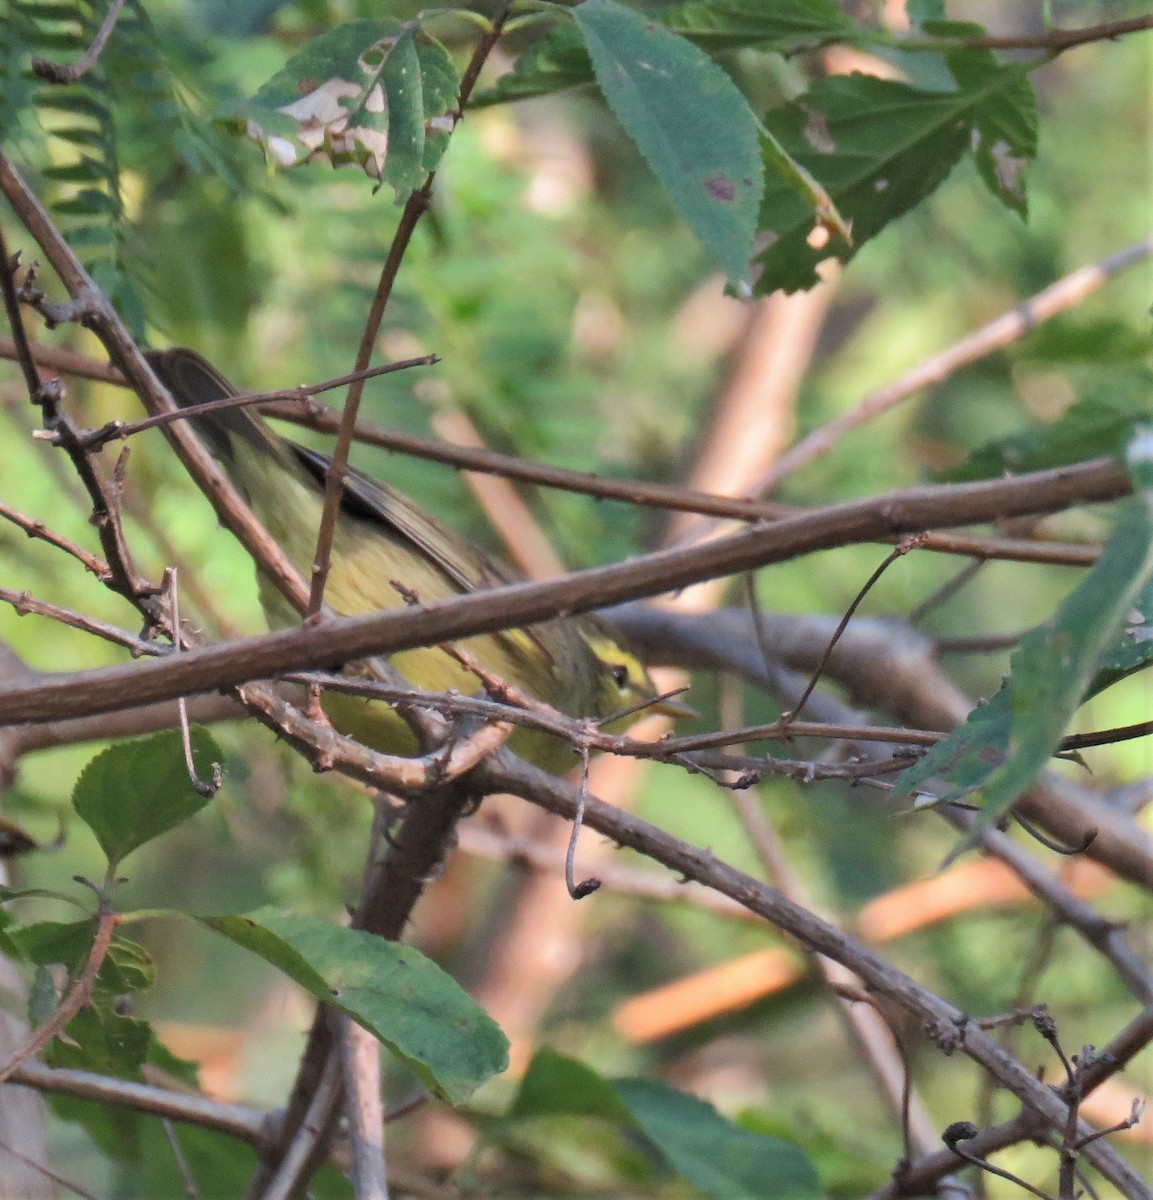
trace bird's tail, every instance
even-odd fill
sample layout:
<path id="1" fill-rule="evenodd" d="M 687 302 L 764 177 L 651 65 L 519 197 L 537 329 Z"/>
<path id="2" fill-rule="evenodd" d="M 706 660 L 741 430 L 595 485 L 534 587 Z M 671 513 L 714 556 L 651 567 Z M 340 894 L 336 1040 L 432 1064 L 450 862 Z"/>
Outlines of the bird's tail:
<path id="1" fill-rule="evenodd" d="M 180 407 L 189 407 L 237 396 L 240 392 L 205 359 L 194 351 L 184 348 L 176 348 L 163 351 L 147 351 L 144 357 Z M 239 438 L 261 452 L 271 452 L 278 458 L 284 458 L 283 442 L 257 417 L 242 407 L 224 407 L 190 418 L 197 433 L 214 456 L 227 465 L 234 461 L 236 449 L 232 439 Z"/>

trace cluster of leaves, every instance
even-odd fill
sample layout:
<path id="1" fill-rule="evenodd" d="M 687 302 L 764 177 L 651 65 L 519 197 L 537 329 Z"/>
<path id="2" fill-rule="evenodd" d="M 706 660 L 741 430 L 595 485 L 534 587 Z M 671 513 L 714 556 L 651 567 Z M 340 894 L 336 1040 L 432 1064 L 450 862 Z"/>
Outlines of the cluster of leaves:
<path id="1" fill-rule="evenodd" d="M 827 79 L 761 119 L 714 56 L 746 48 L 783 54 L 832 39 L 866 46 L 883 35 L 858 27 L 830 0 L 767 6 L 748 0 L 690 0 L 649 17 L 612 0 L 589 0 L 557 16 L 552 27 L 477 104 L 493 104 L 543 95 L 594 82 L 669 194 L 679 213 L 735 285 L 746 283 L 754 237 L 768 243 L 757 259 L 757 293 L 805 288 L 817 282 L 816 266 L 830 256 L 846 262 L 862 244 L 937 189 L 963 155 L 971 153 L 986 184 L 1003 203 L 1025 214 L 1024 170 L 1036 151 L 1037 111 L 1026 64 L 1000 65 L 991 52 L 964 49 L 964 39 L 984 34 L 978 25 L 941 21 L 924 22 L 922 47 L 945 67 L 945 86 L 932 90 L 863 75 Z M 401 191 L 414 187 L 438 160 L 451 124 L 455 77 L 444 49 L 425 34 L 394 22 L 360 21 L 340 25 L 299 53 L 241 111 L 279 161 L 294 162 L 300 149 L 337 163 L 358 162 Z M 810 245 L 815 216 L 828 237 Z"/>
<path id="2" fill-rule="evenodd" d="M 508 1068 L 508 1042 L 498 1027 L 453 979 L 415 948 L 324 921 L 272 911 L 192 917 L 174 910 L 152 909 L 117 913 L 116 927 L 143 922 L 195 922 L 268 962 L 315 998 L 360 1023 L 433 1095 L 453 1105 L 463 1105 L 480 1084 Z M 814 1168 L 800 1148 L 768 1135 L 744 1130 L 721 1117 L 713 1108 L 668 1086 L 640 1080 L 607 1080 L 580 1063 L 543 1051 L 532 1064 L 504 1117 L 490 1127 L 487 1138 L 496 1147 L 512 1139 L 523 1123 L 556 1116 L 581 1116 L 615 1123 L 648 1147 L 656 1174 L 669 1173 L 694 1183 L 705 1195 L 775 1198 L 813 1200 L 821 1194 Z M 101 892 L 108 903 L 119 867 L 128 856 L 196 814 L 210 801 L 188 778 L 178 732 L 113 745 L 99 753 L 82 772 L 73 793 L 73 810 L 91 829 L 108 860 Z M 197 1068 L 167 1052 L 149 1022 L 131 1014 L 134 998 L 153 984 L 156 971 L 144 947 L 116 933 L 111 939 L 88 1001 L 51 1042 L 44 1056 L 47 1064 L 136 1080 L 147 1063 L 195 1086 Z M 93 949 L 94 918 L 17 924 L 0 909 L 0 952 L 34 969 L 28 1016 L 34 1029 L 53 1018 L 60 1000 L 51 968 L 63 968 L 68 987 L 74 987 Z M 137 1114 L 113 1119 L 107 1106 L 58 1097 L 54 1102 L 60 1116 L 80 1122 L 98 1146 L 139 1182 L 150 1177 L 149 1118 Z M 210 736 L 198 729 L 191 740 L 194 765 L 203 769 L 221 754 Z M 40 889 L 4 889 L 0 902 L 37 897 L 74 905 L 71 895 Z M 317 1195 L 345 1195 L 338 1176 L 329 1174 Z M 214 1194 L 224 1194 L 221 1172 L 214 1166 L 209 1177 Z"/>

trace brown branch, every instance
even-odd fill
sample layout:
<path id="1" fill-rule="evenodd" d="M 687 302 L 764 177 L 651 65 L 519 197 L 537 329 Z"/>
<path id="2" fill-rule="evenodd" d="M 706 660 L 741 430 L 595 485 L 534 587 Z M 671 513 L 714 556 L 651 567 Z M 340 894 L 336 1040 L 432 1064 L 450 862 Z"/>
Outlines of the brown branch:
<path id="1" fill-rule="evenodd" d="M 366 380 L 424 365 L 433 365 L 441 360 L 435 355 L 424 356 L 388 363 L 313 385 L 301 385 L 295 388 L 263 392 L 239 392 L 223 399 L 182 406 L 177 410 L 163 412 L 135 422 L 113 421 L 82 436 L 81 443 L 87 449 L 99 448 L 113 440 L 124 440 L 146 430 L 167 425 L 180 420 L 188 420 L 222 410 L 258 405 L 287 404 L 294 410 L 301 405 L 308 404 L 311 397 L 359 380 Z M 123 384 L 122 376 L 116 380 Z"/>
<path id="2" fill-rule="evenodd" d="M 352 1148 L 352 1168 L 351 1175 L 356 1200 L 389 1200 L 384 1144 L 385 1113 L 381 1093 L 380 1046 L 374 1035 L 346 1016 L 339 1021 L 345 1088 L 345 1108 L 349 1138 Z"/>
<path id="3" fill-rule="evenodd" d="M 77 560 L 92 574 L 103 581 L 110 579 L 111 573 L 107 562 L 89 552 L 82 547 L 47 527 L 44 522 L 27 516 L 0 501 L 0 518 L 7 520 L 24 531 L 29 538 L 42 540 L 62 550 Z"/>
<path id="4" fill-rule="evenodd" d="M 90 634 L 130 650 L 134 657 L 146 655 L 150 656 L 162 654 L 169 648 L 164 645 L 150 641 L 98 619 L 70 609 L 37 599 L 27 591 L 17 592 L 11 589 L 0 587 L 0 601 L 11 605 L 19 616 L 35 614 Z"/>
<path id="5" fill-rule="evenodd" d="M 691 846 L 639 818 L 589 798 L 585 814 L 586 823 L 615 842 L 635 850 L 684 877 L 706 884 L 743 904 L 791 936 L 854 971 L 868 987 L 913 1015 L 943 1051 L 961 1050 L 995 1076 L 1005 1088 L 1054 1128 L 1062 1128 L 1069 1112 L 1064 1102 L 961 1012 L 844 933 L 771 888 L 715 858 L 711 853 Z M 575 812 L 576 799 L 572 787 L 526 765 L 488 762 L 479 769 L 477 782 L 487 791 L 510 791 L 568 819 Z M 1133 1168 L 1104 1143 L 1092 1143 L 1084 1152 L 1096 1169 L 1126 1195 L 1141 1196 L 1143 1185 Z"/>
<path id="6" fill-rule="evenodd" d="M 462 445 L 360 420 L 353 431 L 356 441 L 480 474 L 490 474 L 545 487 L 636 505 L 743 521 L 773 520 L 803 512 L 795 506 L 769 501 L 729 497 L 670 484 L 615 478 L 595 473 L 577 471 L 474 446 Z M 1041 538 L 994 537 L 954 532 L 931 531 L 925 534 L 922 549 L 976 558 L 1090 567 L 1100 554 L 1100 546 L 1056 542 Z M 239 403 L 250 403 L 257 394 L 265 397 L 258 406 L 263 414 L 324 433 L 336 433 L 340 426 L 340 413 L 326 405 L 300 400 L 301 391 L 310 394 L 341 382 L 332 381 L 312 388 L 238 394 Z M 34 345 L 31 350 L 37 361 L 83 377 L 129 386 L 119 372 L 84 356 Z M 434 355 L 372 369 L 365 377 L 436 360 Z M 141 422 L 118 429 L 117 435 L 133 432 L 147 423 Z M 11 341 L 0 337 L 0 358 L 12 356 L 5 347 Z M 173 420 L 194 410 L 183 409 L 163 419 Z M 230 402 L 213 402 L 212 407 L 226 407 Z"/>
<path id="7" fill-rule="evenodd" d="M 110 364 L 103 363 L 89 355 L 65 348 L 48 347 L 40 343 L 30 343 L 28 348 L 33 360 L 37 365 L 61 373 L 124 387 L 128 386 L 123 374 Z M 0 335 L 0 359 L 16 360 L 18 355 L 15 339 Z"/>
<path id="8" fill-rule="evenodd" d="M 921 529 L 936 524 L 970 524 L 997 516 L 1052 511 L 1076 504 L 1126 495 L 1132 485 L 1123 467 L 1109 459 L 1101 459 L 1064 468 L 981 482 L 913 489 L 833 506 L 678 551 L 665 551 L 543 582 L 520 583 L 431 603 L 354 618 L 336 618 L 312 625 L 189 651 L 179 662 L 145 663 L 78 673 L 33 687 L 0 686 L 0 724 L 88 715 L 260 679 L 286 669 L 329 665 L 549 619 L 559 612 L 578 613 L 636 597 L 656 595 L 707 578 L 787 560 L 812 551 Z"/>

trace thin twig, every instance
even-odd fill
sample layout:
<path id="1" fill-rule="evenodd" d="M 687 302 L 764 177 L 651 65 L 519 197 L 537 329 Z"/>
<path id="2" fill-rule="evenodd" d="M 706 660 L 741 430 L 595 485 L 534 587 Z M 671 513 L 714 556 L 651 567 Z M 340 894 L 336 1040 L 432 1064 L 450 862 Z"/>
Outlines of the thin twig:
<path id="1" fill-rule="evenodd" d="M 946 1128 L 943 1138 L 950 1151 L 959 1159 L 988 1173 L 1005 1179 L 1043 1200 L 1058 1200 L 1058 1198 L 1035 1187 L 1019 1177 L 963 1149 L 959 1142 L 973 1138 L 979 1132 L 976 1127 L 967 1122 L 958 1122 Z M 1064 1193 L 1060 1200 L 1065 1200 Z"/>
<path id="2" fill-rule="evenodd" d="M 292 1200 L 301 1185 L 318 1165 L 315 1161 L 319 1147 L 326 1136 L 332 1115 L 338 1107 L 343 1088 L 343 1073 L 340 1055 L 333 1055 L 327 1061 L 305 1115 L 283 1155 L 278 1158 L 276 1169 L 269 1183 L 256 1194 L 260 1200 Z"/>
<path id="3" fill-rule="evenodd" d="M 187 1200 L 200 1200 L 200 1192 L 186 1156 L 180 1143 L 178 1133 L 172 1121 L 166 1118 L 161 1118 L 161 1124 L 183 1184 Z"/>
<path id="4" fill-rule="evenodd" d="M 1057 53 L 1086 44 L 1113 39 L 1132 33 L 1142 32 L 1153 28 L 1153 17 L 1142 16 L 1075 29 L 1053 29 L 1043 33 L 1018 35 L 966 36 L 955 38 L 921 38 L 903 37 L 896 40 L 894 44 L 907 51 L 964 49 L 969 50 L 1048 50 Z"/>
<path id="5" fill-rule="evenodd" d="M 222 399 L 181 407 L 177 410 L 159 413 L 135 422 L 112 421 L 99 428 L 80 435 L 78 444 L 87 449 L 97 449 L 113 440 L 123 440 L 149 429 L 166 426 L 176 421 L 196 418 L 224 410 L 272 403 L 305 404 L 315 395 L 358 381 L 362 381 L 418 366 L 435 364 L 441 360 L 438 355 L 427 355 L 378 366 L 313 385 L 301 385 L 295 388 L 256 392 L 240 392 Z"/>
<path id="6" fill-rule="evenodd" d="M 70 84 L 76 82 L 95 65 L 107 42 L 114 28 L 124 4 L 125 0 L 111 0 L 104 18 L 92 42 L 80 59 L 70 66 L 62 65 L 40 57 L 34 57 L 31 62 L 31 68 L 35 74 L 46 81 L 58 84 Z"/>
<path id="7" fill-rule="evenodd" d="M 907 619 L 911 626 L 917 626 L 933 611 L 945 603 L 971 582 L 986 565 L 988 560 L 982 558 L 978 558 L 963 567 L 942 585 L 927 597 L 910 612 Z"/>
<path id="8" fill-rule="evenodd" d="M 589 769 L 589 753 L 587 745 L 582 745 L 581 750 L 582 771 L 578 792 L 578 803 L 574 814 L 565 857 L 565 883 L 569 896 L 574 900 L 583 899 L 601 888 L 601 880 L 594 878 L 586 879 L 577 884 L 575 880 L 574 868 L 576 849 L 583 824 L 584 808 L 584 801 L 588 793 Z"/>
<path id="9" fill-rule="evenodd" d="M 259 1145 L 266 1129 L 276 1114 L 268 1111 L 215 1101 L 199 1094 L 187 1094 L 167 1088 L 81 1070 L 48 1067 L 36 1061 L 28 1061 L 16 1070 L 9 1081 L 48 1094 L 69 1096 L 91 1101 L 101 1106 L 143 1113 L 216 1131 L 251 1145 Z"/>
<path id="10" fill-rule="evenodd" d="M 166 653 L 169 647 L 140 637 L 130 632 L 79 612 L 35 598 L 27 591 L 19 592 L 6 588 L 0 588 L 0 600 L 11 605 L 18 615 L 36 614 L 126 648 L 135 656 L 154 656 Z"/>
<path id="11" fill-rule="evenodd" d="M 314 556 L 307 615 L 315 620 L 322 610 L 336 524 L 364 382 L 357 379 L 350 385 L 330 463 L 326 471 L 324 504 Z M 421 187 L 413 191 L 407 201 L 386 257 L 360 340 L 354 370 L 361 373 L 368 367 L 393 287 L 416 226 L 429 204 L 436 175 L 434 171 L 429 173 Z M 502 0 L 491 20 L 490 28 L 481 37 L 461 78 L 457 116 L 463 112 L 484 63 L 501 36 L 512 0 Z"/>
<path id="12" fill-rule="evenodd" d="M 0 517 L 7 520 L 24 531 L 29 538 L 42 540 L 64 551 L 82 564 L 86 570 L 101 580 L 106 582 L 110 577 L 110 569 L 105 561 L 62 535 L 47 527 L 43 521 L 26 516 L 0 501 Z"/>
<path id="13" fill-rule="evenodd" d="M 202 779 L 197 772 L 191 741 L 191 734 L 185 697 L 181 696 L 176 700 L 179 719 L 179 725 L 187 775 L 194 790 L 199 796 L 210 799 L 216 795 L 222 785 L 223 771 L 222 765 L 215 761 L 211 763 L 209 780 Z M 174 654 L 179 655 L 184 648 L 180 619 L 178 574 L 176 568 L 168 568 L 165 573 L 165 583 L 171 610 L 171 635 Z"/>
<path id="14" fill-rule="evenodd" d="M 790 712 L 783 715 L 782 722 L 789 722 L 801 711 L 816 687 L 837 644 L 860 604 L 887 569 L 901 557 L 920 546 L 921 540 L 917 535 L 901 542 L 874 571 L 858 592 L 842 617 L 800 698 Z"/>

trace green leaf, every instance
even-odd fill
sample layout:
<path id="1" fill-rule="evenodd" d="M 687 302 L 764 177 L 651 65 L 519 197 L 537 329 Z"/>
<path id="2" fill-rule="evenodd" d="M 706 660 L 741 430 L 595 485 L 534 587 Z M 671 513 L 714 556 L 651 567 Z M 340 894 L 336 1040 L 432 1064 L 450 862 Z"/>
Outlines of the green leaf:
<path id="1" fill-rule="evenodd" d="M 459 92 L 459 78 L 447 50 L 414 25 L 383 19 L 349 21 L 325 32 L 287 62 L 240 110 L 250 134 L 262 141 L 277 160 L 285 165 L 316 157 L 327 158 L 333 165 L 354 164 L 402 192 L 419 185 L 428 171 L 434 169 L 446 145 Z"/>
<path id="2" fill-rule="evenodd" d="M 946 62 L 962 92 L 982 97 L 970 112 L 974 138 L 971 149 L 981 178 L 993 194 L 1023 217 L 1028 214 L 1024 171 L 1036 154 L 1038 137 L 1038 114 L 1035 94 L 1027 76 L 1029 63 L 1002 67 L 991 50 L 959 49 L 946 54 Z M 982 26 L 937 22 L 925 25 L 925 32 L 932 34 L 984 35 Z"/>
<path id="3" fill-rule="evenodd" d="M 74 978 L 79 973 L 90 956 L 96 927 L 95 920 L 89 919 L 72 922 L 38 922 L 23 926 L 13 926 L 5 931 L 5 950 L 17 957 L 41 967 L 63 964 Z M 95 983 L 94 996 L 115 997 L 148 989 L 155 982 L 155 966 L 150 954 L 139 944 L 117 935 L 112 938 Z"/>
<path id="4" fill-rule="evenodd" d="M 367 933 L 312 920 L 263 910 L 250 915 L 199 918 L 203 924 L 255 953 L 292 978 L 316 998 L 355 1019 L 402 1059 L 429 1088 L 452 1103 L 462 1103 L 483 1081 L 507 1068 L 507 1039 L 487 1015 L 445 972 L 414 949 Z"/>
<path id="5" fill-rule="evenodd" d="M 1021 75 L 1014 67 L 990 72 L 961 72 L 958 92 L 923 91 L 898 82 L 856 74 L 823 79 L 795 101 L 768 114 L 764 124 L 784 150 L 824 187 L 852 230 L 853 245 L 835 238 L 822 245 L 808 245 L 813 222 L 811 209 L 789 181 L 769 173 L 758 226 L 772 240 L 758 260 L 763 269 L 756 290 L 763 294 L 781 288 L 791 292 L 817 283 L 816 265 L 830 256 L 847 262 L 864 243 L 927 197 L 942 183 L 975 139 L 993 149 L 981 129 L 998 136 L 1008 133 L 1009 112 L 1020 106 Z"/>
<path id="6" fill-rule="evenodd" d="M 193 816 L 208 803 L 209 798 L 197 792 L 188 776 L 180 734 L 170 730 L 154 736 L 113 745 L 96 756 L 84 769 L 75 785 L 72 802 L 77 813 L 93 831 L 113 868 L 134 850 Z M 194 762 L 199 775 L 207 777 L 222 755 L 212 738 L 204 730 L 193 729 L 191 737 Z"/>
<path id="7" fill-rule="evenodd" d="M 750 1132 L 728 1121 L 710 1104 L 655 1080 L 620 1079 L 613 1081 L 613 1089 L 629 1109 L 637 1125 L 676 1173 L 714 1200 L 817 1200 L 824 1195 L 817 1174 L 806 1154 L 799 1147 L 767 1135 Z"/>
<path id="8" fill-rule="evenodd" d="M 154 1036 L 150 1025 L 146 1021 L 117 1012 L 112 1004 L 93 1002 L 81 1010 L 68 1024 L 63 1038 L 57 1037 L 45 1048 L 44 1057 L 47 1064 L 53 1067 L 92 1071 L 124 1078 L 137 1078 Z"/>
<path id="9" fill-rule="evenodd" d="M 998 477 L 1007 472 L 1026 472 L 1046 469 L 1105 455 L 1120 455 L 1132 436 L 1135 423 L 1153 415 L 1153 371 L 1145 367 L 1119 372 L 1072 405 L 1055 421 L 988 444 L 974 451 L 966 463 L 943 474 L 942 478 L 959 481 Z"/>
<path id="10" fill-rule="evenodd" d="M 37 897 L 57 900 L 74 905 L 79 906 L 75 897 L 68 894 L 50 889 L 38 888 L 16 888 L 0 885 L 0 905 L 19 899 L 31 897 Z"/>
<path id="11" fill-rule="evenodd" d="M 1153 573 L 1153 505 L 1148 494 L 1126 506 L 1099 560 L 1048 621 L 1025 636 L 1011 659 L 1011 673 L 1005 685 L 991 702 L 974 710 L 964 724 L 894 781 L 896 795 L 908 795 L 936 774 L 954 786 L 941 800 L 953 800 L 978 787 L 982 793 L 982 828 L 992 822 L 1032 784 L 1059 744 L 1070 719 L 1081 704 L 1100 664 L 1107 660 Z"/>
<path id="12" fill-rule="evenodd" d="M 722 1200 L 817 1200 L 823 1194 L 814 1168 L 802 1149 L 777 1138 L 743 1129 L 721 1116 L 713 1106 L 660 1082 L 637 1079 L 607 1080 L 582 1063 L 543 1048 L 535 1056 L 506 1115 L 512 1120 L 569 1115 L 604 1119 L 638 1131 L 664 1164 L 707 1196 Z"/>
<path id="13" fill-rule="evenodd" d="M 147 990 L 154 984 L 156 976 L 155 963 L 150 953 L 138 943 L 116 935 L 111 941 L 108 952 L 99 974 L 99 986 L 115 996 Z"/>
<path id="14" fill-rule="evenodd" d="M 699 49 L 666 28 L 611 0 L 586 0 L 572 12 L 586 44 L 601 89 L 609 105 L 665 187 L 681 216 L 734 283 L 745 279 L 764 178 L 756 119 L 730 77 Z"/>
<path id="15" fill-rule="evenodd" d="M 10 946 L 21 959 L 40 966 L 63 965 L 73 972 L 86 960 L 91 949 L 95 930 L 95 921 L 91 917 L 73 922 L 47 921 L 12 927 L 6 931 Z"/>
<path id="16" fill-rule="evenodd" d="M 559 1115 L 578 1115 L 622 1122 L 631 1121 L 630 1111 L 615 1092 L 611 1083 L 594 1070 L 579 1061 L 562 1055 L 546 1047 L 535 1054 L 521 1082 L 507 1115 L 511 1119 L 537 1118 Z"/>

